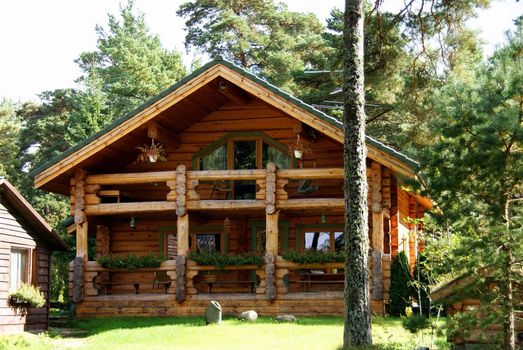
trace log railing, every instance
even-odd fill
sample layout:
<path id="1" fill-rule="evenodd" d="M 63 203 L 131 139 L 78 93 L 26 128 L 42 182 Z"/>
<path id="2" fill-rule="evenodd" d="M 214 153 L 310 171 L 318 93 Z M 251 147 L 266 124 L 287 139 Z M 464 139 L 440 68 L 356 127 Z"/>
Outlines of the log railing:
<path id="1" fill-rule="evenodd" d="M 214 266 L 201 266 L 190 260 L 187 261 L 187 272 L 186 276 L 187 286 L 187 294 L 191 295 L 198 294 L 198 284 L 195 280 L 199 275 L 201 276 L 200 272 L 210 273 L 212 277 L 213 272 L 216 272 L 216 286 L 226 287 L 230 287 L 236 284 L 233 280 L 225 278 L 222 273 L 227 272 L 242 271 L 255 272 L 255 277 L 253 276 L 249 277 L 249 281 L 255 278 L 260 282 L 256 282 L 253 292 L 257 295 L 261 295 L 265 294 L 265 271 L 263 266 L 250 265 L 232 266 L 226 266 L 222 268 Z M 244 280 L 237 284 L 244 289 L 250 285 L 242 284 L 246 281 Z M 211 291 L 209 287 L 209 291 Z"/>
<path id="2" fill-rule="evenodd" d="M 137 275 L 136 280 L 129 280 L 128 284 L 133 284 L 135 283 L 140 284 L 140 289 L 146 290 L 152 288 L 154 280 L 153 275 L 154 272 L 165 271 L 171 282 L 170 286 L 166 290 L 167 294 L 174 294 L 176 278 L 176 262 L 173 260 L 167 260 L 162 262 L 160 266 L 156 268 L 141 268 L 131 271 L 124 269 L 109 269 L 102 267 L 97 261 L 87 261 L 84 266 L 85 270 L 84 275 L 84 295 L 88 297 L 91 296 L 95 296 L 99 295 L 99 290 L 96 290 L 94 280 L 101 274 L 105 274 L 107 275 L 111 273 L 125 274 L 125 273 Z M 144 279 L 143 275 L 150 275 L 148 278 Z M 162 290 L 163 287 L 157 289 Z"/>
<path id="3" fill-rule="evenodd" d="M 234 170 L 185 171 L 183 166 L 176 171 L 160 171 L 141 173 L 99 174 L 86 176 L 84 181 L 85 195 L 85 214 L 91 216 L 138 213 L 143 212 L 156 212 L 175 211 L 182 201 L 177 201 L 179 188 L 177 179 L 182 171 L 185 176 L 186 182 L 184 187 L 185 191 L 185 210 L 235 210 L 252 209 L 263 210 L 268 205 L 272 205 L 277 209 L 289 210 L 312 209 L 343 209 L 344 203 L 343 198 L 305 198 L 289 199 L 285 186 L 292 180 L 343 179 L 343 168 L 305 169 L 276 169 L 274 185 L 267 184 L 267 169 Z M 248 200 L 221 199 L 200 199 L 200 195 L 197 191 L 197 187 L 203 182 L 232 181 L 237 180 L 251 180 L 256 182 L 257 191 L 254 199 Z M 118 186 L 148 184 L 165 184 L 169 190 L 164 200 L 108 203 L 102 203 L 101 196 L 108 192 L 119 193 Z M 72 191 L 71 201 L 72 205 L 78 200 Z M 101 186 L 109 186 L 113 191 L 104 191 Z"/>

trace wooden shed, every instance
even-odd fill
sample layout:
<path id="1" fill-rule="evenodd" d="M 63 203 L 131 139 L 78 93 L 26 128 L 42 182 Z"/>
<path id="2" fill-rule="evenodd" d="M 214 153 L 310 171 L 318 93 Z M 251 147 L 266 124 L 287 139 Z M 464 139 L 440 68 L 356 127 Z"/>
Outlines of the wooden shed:
<path id="1" fill-rule="evenodd" d="M 7 180 L 0 176 L 0 333 L 10 333 L 22 331 L 33 331 L 44 330 L 48 329 L 51 252 L 57 250 L 67 250 L 67 246 L 45 221 Z M 38 286 L 46 298 L 46 304 L 40 308 L 30 308 L 13 305 L 9 299 L 9 292 L 17 289 L 22 282 Z"/>
<path id="2" fill-rule="evenodd" d="M 104 315 L 201 315 L 210 300 L 219 300 L 226 313 L 252 308 L 265 315 L 290 312 L 299 315 L 343 314 L 343 262 L 305 263 L 290 259 L 289 254 L 322 253 L 339 254 L 343 246 L 344 201 L 343 194 L 343 130 L 340 121 L 293 97 L 250 72 L 223 59 L 215 59 L 91 137 L 35 170 L 35 186 L 44 190 L 69 196 L 74 223 L 69 230 L 77 236 L 73 295 L 78 316 L 85 317 Z M 368 136 L 366 142 L 369 190 L 369 237 L 372 249 L 369 253 L 369 270 L 373 313 L 383 314 L 390 284 L 390 260 L 401 250 L 414 260 L 422 244 L 408 232 L 417 229 L 405 219 L 421 217 L 430 204 L 428 200 L 411 193 L 401 185 L 405 178 L 416 179 L 417 162 Z M 93 260 L 105 256 L 130 255 L 162 254 L 164 260 L 159 267 L 131 271 L 104 266 Z M 222 267 L 198 264 L 191 256 L 194 251 L 210 251 L 230 257 L 245 253 L 262 257 L 262 263 Z M 96 239 L 96 256 L 87 257 L 88 236 Z M 159 143 L 164 151 L 160 158 L 146 152 Z"/>
<path id="3" fill-rule="evenodd" d="M 441 304 L 445 307 L 446 311 L 449 316 L 463 316 L 468 314 L 473 321 L 466 322 L 467 327 L 458 327 L 457 331 L 449 334 L 448 340 L 454 344 L 456 349 L 460 350 L 471 349 L 488 349 L 493 348 L 496 343 L 502 341 L 503 325 L 498 323 L 491 324 L 491 321 L 487 321 L 493 313 L 499 312 L 497 304 L 482 304 L 477 292 L 477 276 L 470 274 L 461 276 L 432 290 L 430 295 L 433 302 Z M 518 308 L 515 312 L 516 320 L 515 324 L 516 336 L 516 343 L 518 348 L 523 347 L 523 312 Z M 515 295 L 515 305 L 522 305 L 523 301 L 523 293 L 518 291 Z M 496 287 L 494 282 L 492 288 Z M 484 323 L 489 325 L 482 326 Z"/>

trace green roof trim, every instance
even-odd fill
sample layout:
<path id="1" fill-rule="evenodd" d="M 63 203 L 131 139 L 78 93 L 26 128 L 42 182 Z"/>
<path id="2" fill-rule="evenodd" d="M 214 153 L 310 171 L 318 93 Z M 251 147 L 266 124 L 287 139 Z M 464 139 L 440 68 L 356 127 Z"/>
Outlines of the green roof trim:
<path id="1" fill-rule="evenodd" d="M 343 125 L 339 120 L 320 111 L 308 104 L 290 95 L 276 86 L 271 84 L 264 79 L 233 63 L 219 56 L 214 59 L 185 77 L 157 95 L 123 116 L 115 120 L 104 128 L 90 136 L 83 141 L 73 146 L 59 155 L 40 165 L 30 172 L 30 176 L 34 177 L 35 175 L 44 171 L 70 155 L 78 151 L 95 140 L 102 135 L 114 129 L 155 103 L 175 91 L 189 81 L 203 73 L 215 65 L 221 64 L 266 88 L 272 92 L 321 119 L 341 129 Z M 384 144 L 369 136 L 366 136 L 366 142 L 375 147 L 391 155 L 412 167 L 414 172 L 418 169 L 419 163 L 391 147 Z"/>

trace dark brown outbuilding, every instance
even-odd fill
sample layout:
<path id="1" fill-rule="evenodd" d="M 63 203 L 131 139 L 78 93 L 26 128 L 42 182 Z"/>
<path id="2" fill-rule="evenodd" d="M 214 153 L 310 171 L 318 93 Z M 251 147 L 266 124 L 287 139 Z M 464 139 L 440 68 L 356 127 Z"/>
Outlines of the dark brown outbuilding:
<path id="1" fill-rule="evenodd" d="M 49 309 L 50 273 L 51 251 L 70 249 L 66 245 L 39 214 L 34 209 L 6 179 L 0 176 L 0 333 L 11 333 L 15 332 L 44 330 L 48 329 Z M 29 283 L 40 288 L 46 299 L 46 304 L 40 308 L 30 308 L 11 305 L 9 298 L 9 292 L 16 289 L 22 282 Z"/>

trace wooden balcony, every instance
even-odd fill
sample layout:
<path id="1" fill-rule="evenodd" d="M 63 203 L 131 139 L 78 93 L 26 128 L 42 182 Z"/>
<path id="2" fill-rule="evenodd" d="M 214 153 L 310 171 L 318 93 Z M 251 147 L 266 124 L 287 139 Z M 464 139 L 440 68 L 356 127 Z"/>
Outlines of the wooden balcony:
<path id="1" fill-rule="evenodd" d="M 186 171 L 182 164 L 174 171 L 163 171 L 139 173 L 100 174 L 87 176 L 84 181 L 84 198 L 78 198 L 73 186 L 71 201 L 72 207 L 79 200 L 85 203 L 84 211 L 87 216 L 92 216 L 174 211 L 178 212 L 187 210 L 210 211 L 217 211 L 262 210 L 266 209 L 272 212 L 277 209 L 285 210 L 324 209 L 343 210 L 344 202 L 341 187 L 336 197 L 300 196 L 304 198 L 290 198 L 286 187 L 292 180 L 303 181 L 318 181 L 343 180 L 343 168 L 313 169 L 278 169 L 270 163 L 267 169 L 239 170 Z M 214 199 L 211 190 L 213 184 L 231 182 L 245 180 L 256 182 L 256 190 L 252 199 Z M 165 188 L 165 193 L 143 200 L 129 200 L 121 201 L 130 186 L 136 185 L 153 185 L 159 188 Z M 111 195 L 118 199 L 113 203 L 104 203 L 104 199 Z"/>

